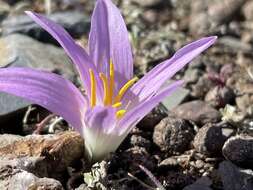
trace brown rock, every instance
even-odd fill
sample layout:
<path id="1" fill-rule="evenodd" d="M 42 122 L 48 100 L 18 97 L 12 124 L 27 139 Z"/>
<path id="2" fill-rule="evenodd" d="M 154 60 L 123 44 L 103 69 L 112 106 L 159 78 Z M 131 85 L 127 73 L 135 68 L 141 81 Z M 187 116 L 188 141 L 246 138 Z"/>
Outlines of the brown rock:
<path id="1" fill-rule="evenodd" d="M 212 87 L 213 86 L 212 83 L 208 77 L 209 76 L 204 76 L 200 77 L 195 85 L 194 84 L 192 88 L 191 94 L 193 97 L 197 97 L 199 99 L 203 99 L 206 94 Z"/>
<path id="2" fill-rule="evenodd" d="M 7 145 L 0 147 L 0 156 L 5 158 L 12 159 L 36 157 L 44 159 L 46 164 L 46 168 L 48 172 L 49 176 L 53 176 L 57 178 L 62 176 L 61 172 L 65 171 L 68 166 L 76 160 L 80 158 L 84 155 L 84 145 L 83 140 L 79 134 L 75 132 L 65 132 L 55 135 L 32 135 L 15 139 L 14 137 L 12 143 L 9 142 Z M 3 134 L 0 138 L 0 143 L 2 138 L 7 138 Z M 29 163 L 27 158 L 22 161 Z M 33 162 L 37 164 L 37 161 Z"/>
<path id="3" fill-rule="evenodd" d="M 3 190 L 39 190 L 43 189 L 48 190 L 63 190 L 63 188 L 60 182 L 54 179 L 48 178 L 39 178 L 33 174 L 18 168 L 10 166 L 11 165 L 5 164 L 7 165 L 1 165 L 0 168 L 0 189 Z"/>
<path id="4" fill-rule="evenodd" d="M 138 4 L 143 7 L 147 7 L 156 6 L 162 3 L 164 1 L 162 0 L 130 0 L 133 2 Z"/>
<path id="5" fill-rule="evenodd" d="M 245 135 L 239 135 L 241 136 L 237 136 L 229 138 L 224 145 L 222 150 L 224 157 L 228 160 L 241 167 L 249 168 L 253 169 L 253 137 Z"/>
<path id="6" fill-rule="evenodd" d="M 153 131 L 153 130 L 155 126 L 156 125 L 164 118 L 168 115 L 158 107 L 157 107 L 155 108 L 140 121 L 137 125 L 137 127 L 143 130 L 149 130 Z"/>
<path id="7" fill-rule="evenodd" d="M 209 103 L 211 105 L 217 108 L 223 107 L 227 104 L 233 104 L 235 100 L 235 95 L 232 89 L 227 87 L 223 87 L 221 88 L 217 86 L 213 88 L 206 94 L 205 99 L 205 101 Z"/>
<path id="8" fill-rule="evenodd" d="M 180 152 L 184 152 L 188 148 L 191 141 L 194 137 L 194 130 L 191 124 L 186 121 L 185 120 L 171 117 L 166 117 L 168 118 L 165 118 L 155 127 L 153 135 L 153 140 L 155 144 L 159 146 L 161 150 L 170 153 Z"/>
<path id="9" fill-rule="evenodd" d="M 222 1 L 216 1 L 216 3 L 214 3 L 210 4 L 210 6 L 208 10 L 208 14 L 212 19 L 215 23 L 220 24 L 230 21 L 235 13 L 241 9 L 241 8 L 247 0 L 226 0 Z"/>
<path id="10" fill-rule="evenodd" d="M 220 155 L 221 155 L 221 151 L 224 144 L 226 140 L 234 134 L 235 132 L 230 126 L 226 125 L 222 126 L 216 125 L 210 123 L 208 124 L 207 124 L 201 128 L 199 130 L 194 139 L 193 145 L 196 150 L 201 153 L 209 156 Z"/>
<path id="11" fill-rule="evenodd" d="M 243 9 L 243 13 L 246 19 L 250 21 L 253 21 L 253 1 L 249 1 L 244 5 Z"/>
<path id="12" fill-rule="evenodd" d="M 125 169 L 126 170 L 132 172 L 130 173 L 135 173 L 139 171 L 139 164 L 144 166 L 150 170 L 152 171 L 155 167 L 156 165 L 155 161 L 150 155 L 144 147 L 140 147 L 137 146 L 130 148 L 123 152 L 122 153 L 120 159 L 120 163 Z"/>
<path id="13" fill-rule="evenodd" d="M 239 11 L 246 1 L 247 0 L 225 0 L 223 1 L 215 0 L 213 1 L 194 1 L 192 4 L 192 12 L 191 19 L 189 23 L 190 27 L 190 30 L 193 35 L 208 34 L 209 32 L 209 34 L 217 30 L 219 26 L 227 22 L 231 21 L 231 20 L 238 10 Z"/>
<path id="14" fill-rule="evenodd" d="M 240 110 L 244 112 L 245 113 L 247 113 L 251 114 L 252 112 L 252 106 L 251 106 L 253 102 L 253 95 L 247 94 L 243 94 L 245 95 L 239 96 L 236 98 L 236 104 Z"/>
<path id="15" fill-rule="evenodd" d="M 221 179 L 223 185 L 223 189 L 226 190 L 252 190 L 253 188 L 253 171 L 249 169 L 243 169 L 238 167 L 232 163 L 228 161 L 224 161 L 219 164 L 218 173 Z"/>
<path id="16" fill-rule="evenodd" d="M 182 104 L 178 106 L 172 110 L 175 114 L 176 115 L 180 118 L 193 121 L 198 124 L 203 125 L 206 123 L 212 122 L 216 122 L 220 120 L 221 119 L 221 115 L 220 114 L 217 110 L 210 106 L 206 103 L 204 101 L 196 100 L 197 101 L 193 101 Z"/>

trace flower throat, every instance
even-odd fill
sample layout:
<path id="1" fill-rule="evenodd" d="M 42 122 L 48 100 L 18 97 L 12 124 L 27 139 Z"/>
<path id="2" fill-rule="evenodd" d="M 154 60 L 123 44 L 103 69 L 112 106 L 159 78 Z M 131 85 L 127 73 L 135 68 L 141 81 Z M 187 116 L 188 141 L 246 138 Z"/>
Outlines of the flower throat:
<path id="1" fill-rule="evenodd" d="M 121 103 L 122 98 L 127 91 L 138 79 L 139 78 L 135 77 L 127 82 L 119 91 L 117 95 L 114 98 L 114 77 L 115 79 L 114 72 L 114 66 L 111 60 L 110 63 L 110 67 L 109 78 L 107 78 L 105 74 L 101 73 L 99 73 L 99 76 L 103 83 L 104 94 L 103 101 L 104 106 L 111 106 L 115 108 L 118 108 L 122 106 L 122 101 Z M 91 69 L 89 69 L 90 79 L 91 86 L 90 103 L 91 107 L 94 107 L 96 104 L 96 81 L 93 70 Z M 124 116 L 124 115 L 126 111 L 125 109 L 119 109 L 116 113 L 116 115 L 118 119 Z"/>

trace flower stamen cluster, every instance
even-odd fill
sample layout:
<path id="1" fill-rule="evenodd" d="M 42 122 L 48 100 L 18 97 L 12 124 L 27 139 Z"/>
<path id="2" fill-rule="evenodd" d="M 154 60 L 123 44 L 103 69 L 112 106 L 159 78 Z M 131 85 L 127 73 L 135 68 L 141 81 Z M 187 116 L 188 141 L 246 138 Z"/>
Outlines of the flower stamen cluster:
<path id="1" fill-rule="evenodd" d="M 125 83 L 116 96 L 114 96 L 114 75 L 115 77 L 114 70 L 114 66 L 112 61 L 110 61 L 110 65 L 109 80 L 104 73 L 99 73 L 99 76 L 103 84 L 103 90 L 104 94 L 103 101 L 104 106 L 111 106 L 114 108 L 119 108 L 123 105 L 121 101 L 123 97 L 127 91 L 138 79 L 137 77 L 132 78 L 132 79 Z M 91 88 L 90 93 L 90 105 L 91 107 L 95 107 L 97 103 L 96 85 L 96 81 L 94 73 L 92 69 L 89 69 Z M 126 112 L 126 109 L 119 109 L 116 113 L 116 117 L 119 119 L 123 117 Z"/>

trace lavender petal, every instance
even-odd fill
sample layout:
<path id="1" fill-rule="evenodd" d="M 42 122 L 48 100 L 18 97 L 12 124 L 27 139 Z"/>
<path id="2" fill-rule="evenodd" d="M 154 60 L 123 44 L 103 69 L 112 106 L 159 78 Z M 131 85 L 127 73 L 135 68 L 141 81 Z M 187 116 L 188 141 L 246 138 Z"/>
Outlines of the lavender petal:
<path id="1" fill-rule="evenodd" d="M 119 121 L 118 126 L 118 131 L 119 135 L 122 135 L 124 133 L 128 133 L 138 122 L 156 106 L 157 106 L 160 101 L 161 101 L 167 96 L 175 90 L 180 86 L 182 85 L 183 81 L 176 81 L 160 92 L 152 96 L 153 97 L 148 100 L 145 100 L 139 104 L 131 110 L 127 112 L 125 116 Z"/>
<path id="2" fill-rule="evenodd" d="M 75 128 L 80 133 L 83 125 L 84 112 L 87 107 L 87 101 L 83 95 L 80 92 L 71 82 L 65 79 L 58 75 L 52 73 L 34 70 L 35 69 L 23 68 L 0 68 L 0 91 L 14 95 L 24 98 L 49 110 L 61 116 Z"/>
<path id="3" fill-rule="evenodd" d="M 64 49 L 73 62 L 77 67 L 78 71 L 80 72 L 80 76 L 83 82 L 85 88 L 89 97 L 90 93 L 90 88 L 89 73 L 89 69 L 93 70 L 96 77 L 99 88 L 98 92 L 98 96 L 102 98 L 102 85 L 99 79 L 99 76 L 93 63 L 91 59 L 82 47 L 79 46 L 66 31 L 64 28 L 43 16 L 43 15 L 31 12 L 32 11 L 26 11 L 26 14 L 30 16 L 33 20 L 54 37 Z"/>
<path id="4" fill-rule="evenodd" d="M 121 14 L 117 7 L 109 0 L 97 0 L 96 6 L 92 16 L 90 36 L 89 37 L 89 47 L 91 56 L 99 71 L 109 75 L 109 63 L 111 58 L 114 64 L 115 72 L 115 81 L 116 89 L 120 88 L 129 80 L 133 77 L 133 60 L 131 47 L 128 36 L 128 32 L 125 24 Z"/>
<path id="5" fill-rule="evenodd" d="M 172 58 L 163 62 L 157 66 L 149 72 L 131 88 L 131 92 L 134 94 L 138 95 L 139 101 L 141 101 L 150 96 L 154 92 L 161 88 L 162 85 L 177 72 L 180 70 L 197 56 L 212 45 L 216 40 L 217 39 L 216 35 L 211 37 L 206 37 L 191 43 L 182 48 L 176 52 Z"/>

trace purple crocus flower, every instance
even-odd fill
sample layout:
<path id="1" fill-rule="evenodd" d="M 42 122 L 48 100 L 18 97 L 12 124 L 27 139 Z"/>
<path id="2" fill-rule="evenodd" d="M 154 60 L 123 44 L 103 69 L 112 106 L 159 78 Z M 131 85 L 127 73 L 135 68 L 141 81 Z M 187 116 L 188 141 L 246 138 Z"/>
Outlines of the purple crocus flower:
<path id="1" fill-rule="evenodd" d="M 133 58 L 130 44 L 129 42 L 127 29 L 119 10 L 110 0 L 97 0 L 96 4 L 92 17 L 88 52 L 81 48 L 62 27 L 41 15 L 29 11 L 25 12 L 36 22 L 53 36 L 60 44 L 77 67 L 86 93 L 83 94 L 69 81 L 56 74 L 35 70 L 28 68 L 0 68 L 0 91 L 22 97 L 42 106 L 55 113 L 63 117 L 77 131 L 81 134 L 85 141 L 85 147 L 88 157 L 93 161 L 97 161 L 102 159 L 109 153 L 115 151 L 133 127 L 162 100 L 182 84 L 182 81 L 178 81 L 170 85 L 165 88 L 161 88 L 166 81 L 193 59 L 215 42 L 216 37 L 209 37 L 203 38 L 188 45 L 176 52 L 174 56 L 158 65 L 139 80 L 133 76 Z"/>

